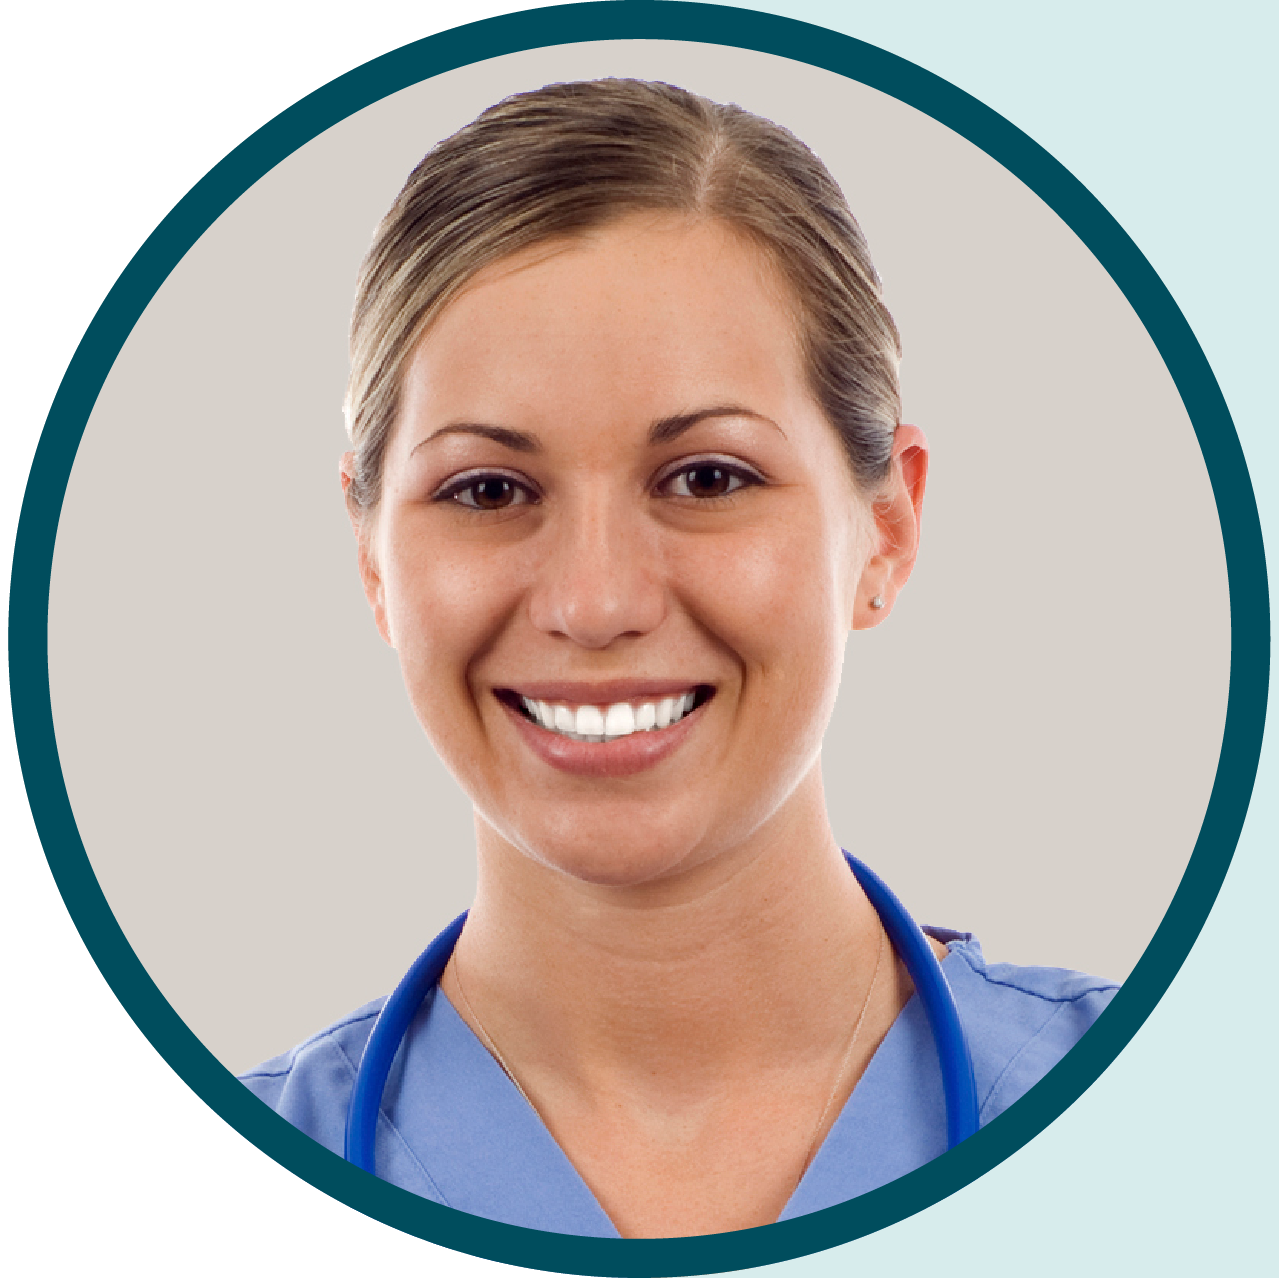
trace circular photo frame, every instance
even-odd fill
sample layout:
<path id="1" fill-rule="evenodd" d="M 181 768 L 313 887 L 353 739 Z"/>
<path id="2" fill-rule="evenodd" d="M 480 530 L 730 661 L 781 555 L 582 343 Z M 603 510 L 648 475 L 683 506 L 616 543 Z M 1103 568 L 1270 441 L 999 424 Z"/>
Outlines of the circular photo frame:
<path id="1" fill-rule="evenodd" d="M 20 756 L 35 818 L 57 883 L 86 944 L 126 1009 L 159 1051 L 206 1102 L 270 1156 L 338 1199 L 397 1228 L 465 1252 L 523 1266 L 582 1273 L 697 1273 L 749 1267 L 812 1252 L 870 1233 L 937 1202 L 1003 1160 L 1054 1119 L 1099 1075 L 1143 1022 L 1174 976 L 1204 922 L 1229 864 L 1255 778 L 1266 703 L 1268 602 L 1256 508 L 1239 444 L 1213 376 L 1187 325 L 1150 266 L 1110 217 L 1067 172 L 1009 123 L 942 80 L 880 50 L 826 30 L 747 11 L 692 4 L 669 6 L 584 5 L 522 13 L 445 32 L 377 59 L 327 85 L 269 123 L 217 166 L 174 210 L 134 258 L 101 308 L 75 356 L 47 422 L 29 482 L 15 552 L 11 615 L 11 683 Z M 48 618 L 54 550 L 65 493 L 86 425 L 120 351 L 158 290 L 208 228 L 270 170 L 302 146 L 368 105 L 436 76 L 502 55 L 588 40 L 694 41 L 768 53 L 858 82 L 907 104 L 958 133 L 1025 184 L 1070 227 L 1119 287 L 1160 353 L 1188 414 L 1212 485 L 1229 576 L 1230 682 L 1220 756 L 1194 852 L 1161 923 L 1108 1011 L 1067 1059 L 1008 1113 L 950 1153 L 901 1179 L 841 1206 L 747 1233 L 687 1239 L 616 1242 L 539 1233 L 441 1208 L 365 1175 L 315 1145 L 249 1095 L 164 996 L 116 919 L 82 840 L 59 759 L 50 688 Z"/>

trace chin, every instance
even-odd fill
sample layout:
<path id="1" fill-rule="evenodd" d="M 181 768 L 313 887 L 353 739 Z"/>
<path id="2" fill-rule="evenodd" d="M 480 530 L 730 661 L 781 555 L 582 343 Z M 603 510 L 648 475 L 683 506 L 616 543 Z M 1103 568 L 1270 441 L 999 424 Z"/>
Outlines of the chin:
<path id="1" fill-rule="evenodd" d="M 582 883 L 607 888 L 636 887 L 667 877 L 685 867 L 695 850 L 691 848 L 673 848 L 668 844 L 656 846 L 646 840 L 637 845 L 632 839 L 619 840 L 614 829 L 613 837 L 603 834 L 589 842 L 578 840 L 567 846 L 562 840 L 553 841 L 544 851 L 534 845 L 530 854 L 542 864 Z"/>
<path id="2" fill-rule="evenodd" d="M 579 811 L 571 821 L 552 821 L 541 827 L 509 831 L 503 836 L 513 849 L 535 862 L 580 883 L 606 888 L 637 887 L 675 876 L 702 859 L 705 830 L 690 833 L 687 822 L 676 819 L 667 822 L 643 821 L 617 813 L 589 815 Z"/>

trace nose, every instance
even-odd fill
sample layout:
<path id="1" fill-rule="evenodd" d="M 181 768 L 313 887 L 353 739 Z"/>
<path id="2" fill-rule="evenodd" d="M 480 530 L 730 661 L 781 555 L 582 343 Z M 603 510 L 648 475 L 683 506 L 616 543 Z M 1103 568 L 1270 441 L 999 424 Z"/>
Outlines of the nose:
<path id="1" fill-rule="evenodd" d="M 540 631 L 567 638 L 586 649 L 603 650 L 621 638 L 642 636 L 658 628 L 667 612 L 667 596 L 655 531 L 647 526 L 641 512 L 628 509 L 625 498 L 598 492 L 560 511 L 546 530 L 545 555 L 537 565 L 529 599 L 530 621 Z"/>

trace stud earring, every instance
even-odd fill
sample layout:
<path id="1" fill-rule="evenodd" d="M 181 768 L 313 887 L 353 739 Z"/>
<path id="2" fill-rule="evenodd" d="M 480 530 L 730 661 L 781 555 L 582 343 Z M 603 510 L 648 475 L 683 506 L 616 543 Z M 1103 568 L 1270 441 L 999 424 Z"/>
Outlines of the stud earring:
<path id="1" fill-rule="evenodd" d="M 876 594 L 870 599 L 869 604 L 870 607 L 875 610 L 880 610 L 885 606 L 885 602 L 881 595 Z"/>

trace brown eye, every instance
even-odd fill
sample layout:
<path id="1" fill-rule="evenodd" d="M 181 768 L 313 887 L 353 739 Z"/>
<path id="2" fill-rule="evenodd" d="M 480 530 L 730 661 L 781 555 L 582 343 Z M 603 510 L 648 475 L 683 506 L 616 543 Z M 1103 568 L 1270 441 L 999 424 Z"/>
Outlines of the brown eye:
<path id="1" fill-rule="evenodd" d="M 470 509 L 480 511 L 498 511 L 517 505 L 525 504 L 531 500 L 531 495 L 525 487 L 514 480 L 499 474 L 487 474 L 466 479 L 441 493 L 439 499 L 451 501 Z"/>
<path id="2" fill-rule="evenodd" d="M 515 494 L 515 487 L 509 480 L 499 477 L 493 477 L 476 483 L 468 490 L 473 496 L 474 505 L 484 509 L 499 509 L 511 503 Z"/>
<path id="3" fill-rule="evenodd" d="M 716 462 L 708 461 L 687 466 L 669 477 L 662 485 L 670 495 L 704 500 L 727 496 L 751 483 L 759 483 L 757 478 Z"/>
<path id="4" fill-rule="evenodd" d="M 686 473 L 686 483 L 690 494 L 696 497 L 716 497 L 726 495 L 730 488 L 730 484 L 733 477 L 721 467 L 708 465 L 698 467 Z"/>

